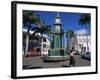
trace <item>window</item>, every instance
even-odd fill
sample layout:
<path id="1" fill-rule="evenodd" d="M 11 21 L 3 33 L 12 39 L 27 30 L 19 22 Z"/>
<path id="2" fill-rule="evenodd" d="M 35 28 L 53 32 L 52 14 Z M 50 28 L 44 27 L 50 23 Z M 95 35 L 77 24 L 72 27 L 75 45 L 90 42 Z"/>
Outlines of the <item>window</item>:
<path id="1" fill-rule="evenodd" d="M 44 37 L 43 42 L 46 42 L 46 39 Z"/>
<path id="2" fill-rule="evenodd" d="M 56 23 L 61 23 L 60 19 L 58 18 L 56 18 Z"/>
<path id="3" fill-rule="evenodd" d="M 79 42 L 81 42 L 81 39 L 79 39 Z"/>
<path id="4" fill-rule="evenodd" d="M 79 48 L 83 47 L 81 46 L 83 45 L 79 44 Z"/>

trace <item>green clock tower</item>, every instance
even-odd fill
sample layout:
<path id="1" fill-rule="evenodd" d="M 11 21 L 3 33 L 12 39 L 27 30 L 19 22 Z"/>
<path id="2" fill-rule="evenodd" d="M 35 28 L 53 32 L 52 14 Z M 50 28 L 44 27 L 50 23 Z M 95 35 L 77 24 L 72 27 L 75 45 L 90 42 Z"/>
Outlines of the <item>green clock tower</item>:
<path id="1" fill-rule="evenodd" d="M 60 20 L 61 16 L 60 18 L 59 14 L 58 12 L 56 18 L 55 16 L 55 20 L 54 29 L 55 27 L 54 32 L 54 49 L 61 49 L 62 47 L 62 35 L 63 37 L 62 33 L 62 29 L 61 18 Z"/>
<path id="2" fill-rule="evenodd" d="M 54 27 L 54 29 L 52 33 L 51 33 L 53 36 L 53 43 L 52 46 L 54 47 L 49 50 L 48 51 L 48 56 L 44 59 L 46 60 L 53 61 L 57 61 L 66 60 L 67 58 L 67 56 L 65 48 L 63 48 L 62 43 L 62 38 L 64 34 L 61 21 L 61 18 L 58 12 L 55 18 Z"/>

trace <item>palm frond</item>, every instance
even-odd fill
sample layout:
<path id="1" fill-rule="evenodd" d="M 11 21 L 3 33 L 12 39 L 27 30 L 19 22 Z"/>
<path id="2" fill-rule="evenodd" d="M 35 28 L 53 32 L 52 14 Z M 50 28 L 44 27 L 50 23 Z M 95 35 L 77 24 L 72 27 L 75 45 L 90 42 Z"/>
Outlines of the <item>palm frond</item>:
<path id="1" fill-rule="evenodd" d="M 81 25 L 90 24 L 90 19 L 91 21 L 90 14 L 80 14 L 79 24 Z"/>

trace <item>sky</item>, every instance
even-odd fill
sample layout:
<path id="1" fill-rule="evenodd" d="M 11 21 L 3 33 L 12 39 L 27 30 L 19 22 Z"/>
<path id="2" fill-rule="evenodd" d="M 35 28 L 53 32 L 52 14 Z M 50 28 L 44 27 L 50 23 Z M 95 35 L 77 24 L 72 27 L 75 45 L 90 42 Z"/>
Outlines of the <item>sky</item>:
<path id="1" fill-rule="evenodd" d="M 87 30 L 86 30 L 84 25 L 79 25 L 80 14 L 82 13 L 75 13 L 63 12 L 59 12 L 59 14 L 61 18 L 61 20 L 62 26 L 65 32 L 71 29 L 75 32 L 78 33 L 82 34 L 86 33 L 86 32 L 90 34 L 90 32 L 91 26 L 89 25 Z M 57 12 L 53 12 L 41 11 L 35 11 L 36 14 L 40 15 L 40 16 L 45 23 L 45 24 L 52 25 L 52 29 L 54 26 L 55 17 L 57 14 Z"/>
<path id="2" fill-rule="evenodd" d="M 64 31 L 65 32 L 71 29 L 72 30 L 77 34 L 84 34 L 88 33 L 90 36 L 91 30 L 90 32 L 91 28 L 91 25 L 88 25 L 88 29 L 86 30 L 84 25 L 79 25 L 80 14 L 82 13 L 75 13 L 63 12 L 59 12 L 59 15 L 61 18 L 62 27 Z M 55 18 L 57 14 L 57 12 L 53 12 L 41 11 L 33 11 L 37 14 L 40 15 L 41 19 L 43 20 L 45 24 L 53 26 L 51 27 L 54 28 Z M 66 40 L 66 36 L 64 36 L 64 41 Z M 32 25 L 36 27 L 34 24 Z M 64 45 L 66 43 L 62 44 Z M 65 46 L 66 48 L 66 45 Z"/>

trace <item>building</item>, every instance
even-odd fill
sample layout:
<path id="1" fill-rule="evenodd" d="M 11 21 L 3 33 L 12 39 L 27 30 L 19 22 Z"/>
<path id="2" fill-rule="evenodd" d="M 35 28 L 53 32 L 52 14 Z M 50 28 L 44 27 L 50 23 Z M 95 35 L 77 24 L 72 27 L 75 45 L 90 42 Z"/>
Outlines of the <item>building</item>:
<path id="1" fill-rule="evenodd" d="M 50 41 L 46 35 L 44 35 L 43 42 L 41 42 L 41 47 L 43 44 L 43 49 L 41 51 L 41 55 L 48 55 L 48 51 L 50 48 Z"/>
<path id="2" fill-rule="evenodd" d="M 70 50 L 73 48 L 77 48 L 76 47 L 77 38 L 75 37 L 71 37 L 73 38 L 68 38 L 67 41 L 67 49 Z"/>
<path id="3" fill-rule="evenodd" d="M 35 40 L 32 35 L 33 32 L 31 30 L 29 36 L 28 49 L 28 53 L 24 55 L 32 55 L 30 56 L 39 55 L 47 55 L 48 53 L 48 49 L 50 49 L 50 40 L 48 36 L 47 35 L 43 35 L 43 37 L 40 35 L 42 34 L 37 33 L 35 36 Z M 26 31 L 28 31 L 24 29 L 23 32 L 23 51 L 24 49 L 23 55 L 25 51 L 26 39 Z M 42 38 L 42 40 L 40 39 Z M 43 46 L 43 47 L 42 48 L 42 46 Z"/>
<path id="4" fill-rule="evenodd" d="M 91 36 L 89 34 L 88 36 L 84 35 L 77 35 L 76 38 L 77 38 L 76 49 L 77 51 L 82 52 L 80 51 L 87 52 L 91 52 Z"/>
<path id="5" fill-rule="evenodd" d="M 81 53 L 82 52 L 91 52 L 91 36 L 89 34 L 88 36 L 84 35 L 76 35 L 76 36 L 70 39 L 67 39 L 67 49 L 70 50 L 73 48 L 75 48 L 75 50 Z"/>

